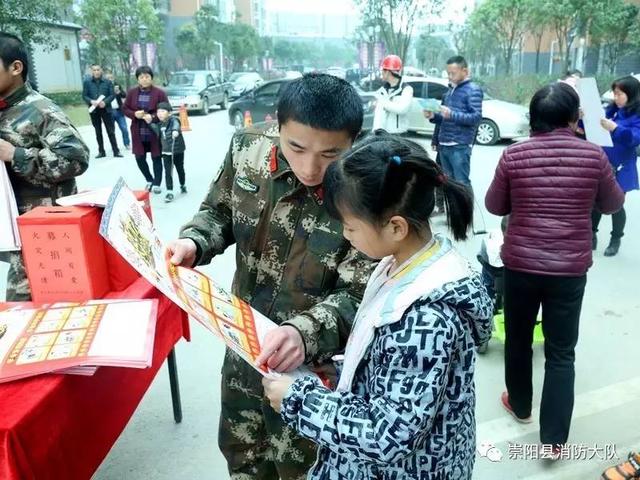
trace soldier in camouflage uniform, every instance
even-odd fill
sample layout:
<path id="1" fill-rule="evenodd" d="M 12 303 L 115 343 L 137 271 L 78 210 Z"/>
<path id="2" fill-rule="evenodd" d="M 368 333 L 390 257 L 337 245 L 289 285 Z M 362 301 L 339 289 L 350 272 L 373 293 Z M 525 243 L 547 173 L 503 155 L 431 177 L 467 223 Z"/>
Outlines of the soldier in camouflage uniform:
<path id="1" fill-rule="evenodd" d="M 277 352 L 265 361 L 275 371 L 291 371 L 302 364 L 321 362 L 342 351 L 373 263 L 358 254 L 343 237 L 341 224 L 330 217 L 324 209 L 321 183 L 326 167 L 351 145 L 362 126 L 362 106 L 358 93 L 345 81 L 326 75 L 308 75 L 285 86 L 278 105 L 278 125 L 257 127 L 235 135 L 221 170 L 213 182 L 207 196 L 193 220 L 183 227 L 179 240 L 169 246 L 173 263 L 189 266 L 209 263 L 213 257 L 236 243 L 236 269 L 232 291 L 256 309 L 284 327 L 273 332 L 262 344 Z M 227 460 L 231 478 L 235 480 L 264 479 L 303 479 L 315 459 L 316 447 L 285 426 L 279 416 L 265 400 L 260 374 L 228 348 L 222 370 L 222 408 L 219 432 L 219 445 Z"/>
<path id="2" fill-rule="evenodd" d="M 58 197 L 76 193 L 75 177 L 83 173 L 88 167 L 89 150 L 63 112 L 47 98 L 33 91 L 26 82 L 28 71 L 26 47 L 17 37 L 0 31 L 0 160 L 6 168 L 15 194 L 19 213 L 23 214 L 36 206 L 53 204 Z M 7 301 L 30 301 L 30 291 L 22 258 L 21 252 L 1 252 L 0 260 L 9 262 L 6 297 Z"/>

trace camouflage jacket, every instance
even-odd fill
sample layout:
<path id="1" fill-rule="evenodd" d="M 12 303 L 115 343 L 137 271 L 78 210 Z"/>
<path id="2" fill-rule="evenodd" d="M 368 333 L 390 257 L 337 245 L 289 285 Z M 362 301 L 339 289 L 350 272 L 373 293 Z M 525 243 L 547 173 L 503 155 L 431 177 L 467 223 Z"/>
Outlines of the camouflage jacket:
<path id="1" fill-rule="evenodd" d="M 39 205 L 52 205 L 58 197 L 76 193 L 75 177 L 82 174 L 88 167 L 89 151 L 78 132 L 61 109 L 50 100 L 25 85 L 3 100 L 6 105 L 0 109 L 0 138 L 10 143 L 16 147 L 12 163 L 5 163 L 16 197 L 18 208 L 21 214 Z"/>
<path id="2" fill-rule="evenodd" d="M 200 209 L 191 222 L 184 226 L 180 237 L 193 239 L 198 247 L 197 264 L 205 264 L 232 244 L 236 244 L 236 269 L 232 292 L 277 323 L 292 325 L 299 330 L 305 342 L 307 361 L 323 361 L 343 349 L 365 286 L 374 264 L 352 248 L 342 235 L 340 223 L 329 216 L 323 206 L 321 188 L 311 189 L 299 183 L 279 148 L 278 126 L 269 128 L 255 128 L 235 135 L 221 169 Z"/>

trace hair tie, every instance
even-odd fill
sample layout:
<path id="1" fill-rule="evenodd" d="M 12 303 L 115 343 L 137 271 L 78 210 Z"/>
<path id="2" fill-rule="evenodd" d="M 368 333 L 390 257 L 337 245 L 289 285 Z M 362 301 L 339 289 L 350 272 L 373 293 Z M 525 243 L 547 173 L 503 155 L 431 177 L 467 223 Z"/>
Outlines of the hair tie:
<path id="1" fill-rule="evenodd" d="M 447 174 L 441 173 L 436 176 L 436 179 L 441 186 L 447 185 L 448 179 L 446 175 Z"/>
<path id="2" fill-rule="evenodd" d="M 391 157 L 391 161 L 397 165 L 400 165 L 402 161 L 400 156 L 395 155 Z"/>

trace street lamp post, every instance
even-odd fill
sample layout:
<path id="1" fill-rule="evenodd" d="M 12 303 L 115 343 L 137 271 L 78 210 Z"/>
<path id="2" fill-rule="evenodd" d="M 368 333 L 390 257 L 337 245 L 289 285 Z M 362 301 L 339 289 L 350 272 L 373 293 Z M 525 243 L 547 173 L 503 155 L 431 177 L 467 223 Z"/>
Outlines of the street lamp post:
<path id="1" fill-rule="evenodd" d="M 223 59 L 224 61 L 223 54 L 223 47 L 222 43 L 215 41 L 217 42 L 213 42 L 219 47 L 219 51 L 220 71 L 220 78 L 222 83 L 224 81 L 224 77 L 223 72 L 224 74 L 224 70 Z"/>
<path id="2" fill-rule="evenodd" d="M 148 28 L 145 24 L 140 24 L 139 29 L 140 46 L 141 52 L 141 60 L 143 65 L 147 65 L 148 62 L 147 57 L 146 39 Z"/>

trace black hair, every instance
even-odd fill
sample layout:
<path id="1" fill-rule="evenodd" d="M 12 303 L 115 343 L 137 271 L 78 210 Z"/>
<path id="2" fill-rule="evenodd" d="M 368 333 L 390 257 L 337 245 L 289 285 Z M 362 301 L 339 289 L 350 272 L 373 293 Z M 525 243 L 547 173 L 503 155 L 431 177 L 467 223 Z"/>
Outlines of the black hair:
<path id="1" fill-rule="evenodd" d="M 529 108 L 530 118 L 530 125 L 532 133 L 545 133 L 550 132 L 558 128 L 564 128 L 569 127 L 571 123 L 577 122 L 579 118 L 579 108 L 580 102 L 579 97 L 574 88 L 567 84 L 562 82 L 554 82 L 539 89 L 534 95 L 531 100 Z"/>
<path id="2" fill-rule="evenodd" d="M 617 88 L 626 94 L 628 99 L 624 109 L 629 114 L 640 114 L 640 82 L 634 76 L 625 76 L 616 80 L 612 83 L 611 88 L 613 90 Z"/>
<path id="3" fill-rule="evenodd" d="M 5 69 L 8 69 L 11 64 L 16 61 L 21 61 L 23 68 L 21 74 L 23 81 L 27 81 L 29 70 L 28 55 L 27 48 L 23 41 L 18 37 L 12 34 L 5 32 L 0 32 L 0 59 Z"/>
<path id="4" fill-rule="evenodd" d="M 316 129 L 332 131 L 347 131 L 354 140 L 361 130 L 363 122 L 363 110 L 362 101 L 358 93 L 349 83 L 342 79 L 328 74 L 311 73 L 288 83 L 281 88 L 278 101 L 277 110 L 278 121 L 281 126 L 292 120 Z"/>
<path id="5" fill-rule="evenodd" d="M 580 70 L 576 69 L 571 69 L 566 71 L 561 80 L 565 80 L 571 77 L 576 76 L 582 79 L 583 75 L 583 74 Z"/>
<path id="6" fill-rule="evenodd" d="M 144 65 L 146 66 L 141 66 L 136 69 L 135 74 L 136 80 L 141 75 L 146 74 L 150 75 L 153 80 L 154 75 L 153 71 L 151 67 Z"/>
<path id="7" fill-rule="evenodd" d="M 420 235 L 429 227 L 429 219 L 435 207 L 435 188 L 442 188 L 447 214 L 448 224 L 455 240 L 465 240 L 473 221 L 473 195 L 469 188 L 446 177 L 442 170 L 429 156 L 422 146 L 410 140 L 390 134 L 383 130 L 376 130 L 355 145 L 338 160 L 329 165 L 324 177 L 324 203 L 330 215 L 342 221 L 343 212 L 347 212 L 373 225 L 382 226 L 394 215 L 403 216 L 414 232 Z"/>
<path id="8" fill-rule="evenodd" d="M 447 65 L 456 64 L 460 66 L 462 68 L 468 68 L 468 64 L 466 60 L 463 56 L 458 55 L 450 57 L 447 61 Z"/>

